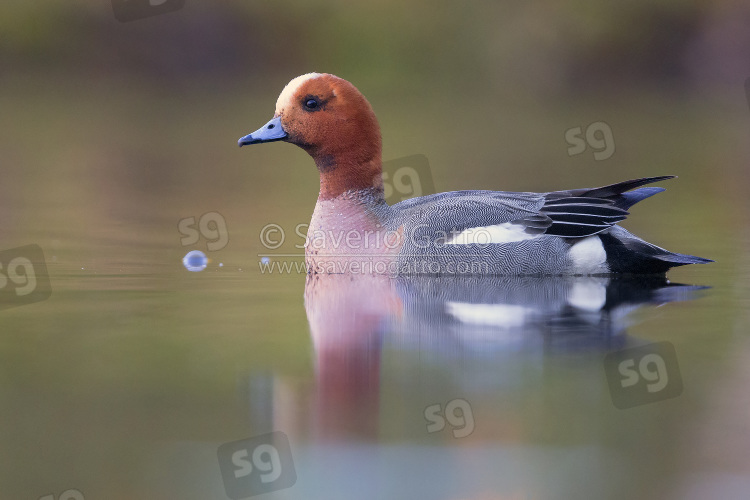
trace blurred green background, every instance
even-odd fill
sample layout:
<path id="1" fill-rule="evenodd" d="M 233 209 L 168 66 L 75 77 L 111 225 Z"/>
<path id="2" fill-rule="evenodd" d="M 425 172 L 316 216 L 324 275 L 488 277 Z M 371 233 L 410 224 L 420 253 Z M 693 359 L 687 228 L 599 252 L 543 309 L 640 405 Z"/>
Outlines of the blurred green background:
<path id="1" fill-rule="evenodd" d="M 45 250 L 54 294 L 47 301 L 0 312 L 0 484 L 8 485 L 3 498 L 32 498 L 73 487 L 106 493 L 108 498 L 171 498 L 152 489 L 151 442 L 238 439 L 249 434 L 235 382 L 250 370 L 274 370 L 304 400 L 313 363 L 302 296 L 304 276 L 261 276 L 257 268 L 260 229 L 271 222 L 290 230 L 310 218 L 318 189 L 315 167 L 304 151 L 283 143 L 239 149 L 235 141 L 271 118 L 279 91 L 294 76 L 312 71 L 333 73 L 351 81 L 369 98 L 381 122 L 385 160 L 421 153 L 428 158 L 437 191 L 468 189 L 539 191 L 602 185 L 643 176 L 674 174 L 680 178 L 664 184 L 668 191 L 634 208 L 624 227 L 667 249 L 715 259 L 717 264 L 676 269 L 672 279 L 715 287 L 699 307 L 674 306 L 636 333 L 651 339 L 691 340 L 680 351 L 695 392 L 685 397 L 685 405 L 664 417 L 665 426 L 679 425 L 686 409 L 702 416 L 714 388 L 707 377 L 731 372 L 748 357 L 736 342 L 746 336 L 750 290 L 748 172 L 750 117 L 743 85 L 750 74 L 750 4 L 731 0 L 589 1 L 324 1 L 188 0 L 181 10 L 127 23 L 117 22 L 108 0 L 3 0 L 0 13 L 0 251 L 35 242 Z M 230 241 L 202 274 L 184 271 L 178 221 L 218 211 L 227 222 Z M 610 125 L 616 149 L 609 159 L 597 161 L 590 150 L 569 157 L 565 131 L 600 121 Z M 710 468 L 748 474 L 742 450 L 728 459 L 721 443 L 679 470 Z M 632 431 L 657 466 L 682 454 L 679 446 L 667 449 L 661 428 Z M 571 429 L 550 418 L 528 442 L 587 442 L 585 425 Z M 739 434 L 747 430 L 743 414 L 729 403 L 721 426 Z M 644 474 L 640 498 L 662 479 L 653 472 Z M 743 375 L 729 376 L 742 399 L 723 399 L 745 402 Z M 601 430 L 612 439 L 618 439 L 621 428 Z"/>

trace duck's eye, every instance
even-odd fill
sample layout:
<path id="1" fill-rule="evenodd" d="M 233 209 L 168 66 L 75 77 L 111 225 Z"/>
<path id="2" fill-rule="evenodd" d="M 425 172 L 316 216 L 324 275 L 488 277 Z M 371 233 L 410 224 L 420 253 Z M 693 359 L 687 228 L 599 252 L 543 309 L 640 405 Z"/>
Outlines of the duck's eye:
<path id="1" fill-rule="evenodd" d="M 318 108 L 319 104 L 317 100 L 312 98 L 308 98 L 305 102 L 304 104 L 306 108 L 310 110 L 314 110 Z"/>

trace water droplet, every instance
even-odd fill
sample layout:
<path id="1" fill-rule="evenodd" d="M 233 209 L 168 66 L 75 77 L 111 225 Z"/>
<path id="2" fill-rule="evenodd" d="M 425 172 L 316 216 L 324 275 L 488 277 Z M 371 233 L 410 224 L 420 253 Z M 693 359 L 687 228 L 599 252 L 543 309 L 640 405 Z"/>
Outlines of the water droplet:
<path id="1" fill-rule="evenodd" d="M 264 265 L 269 263 L 270 262 L 270 258 L 268 257 L 262 257 L 261 259 L 261 263 L 264 264 Z"/>
<path id="2" fill-rule="evenodd" d="M 207 267 L 208 260 L 205 254 L 201 251 L 198 250 L 194 250 L 189 252 L 184 256 L 182 261 L 185 268 L 189 271 L 193 272 L 197 272 L 201 271 Z"/>

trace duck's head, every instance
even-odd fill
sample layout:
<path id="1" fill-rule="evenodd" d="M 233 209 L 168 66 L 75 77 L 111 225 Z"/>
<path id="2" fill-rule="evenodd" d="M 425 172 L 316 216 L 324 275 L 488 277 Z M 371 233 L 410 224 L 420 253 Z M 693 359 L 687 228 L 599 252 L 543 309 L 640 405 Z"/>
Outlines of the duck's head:
<path id="1" fill-rule="evenodd" d="M 299 146 L 312 156 L 320 173 L 321 183 L 320 198 L 329 199 L 337 196 L 345 191 L 374 188 L 382 192 L 381 137 L 377 119 L 368 101 L 352 84 L 345 80 L 330 74 L 309 73 L 295 78 L 289 82 L 278 97 L 274 117 L 261 128 L 237 141 L 240 146 L 277 141 L 289 142 Z"/>

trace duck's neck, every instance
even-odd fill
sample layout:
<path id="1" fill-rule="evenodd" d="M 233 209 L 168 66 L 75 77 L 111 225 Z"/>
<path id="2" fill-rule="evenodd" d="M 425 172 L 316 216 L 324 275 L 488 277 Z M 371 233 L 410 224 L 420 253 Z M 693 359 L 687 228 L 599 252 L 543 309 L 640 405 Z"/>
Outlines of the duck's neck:
<path id="1" fill-rule="evenodd" d="M 313 155 L 320 177 L 320 187 L 319 200 L 331 200 L 340 196 L 347 191 L 366 191 L 374 193 L 382 200 L 383 196 L 382 164 L 380 154 L 378 150 L 377 154 L 368 155 L 340 153 L 335 155 L 322 153 Z"/>

